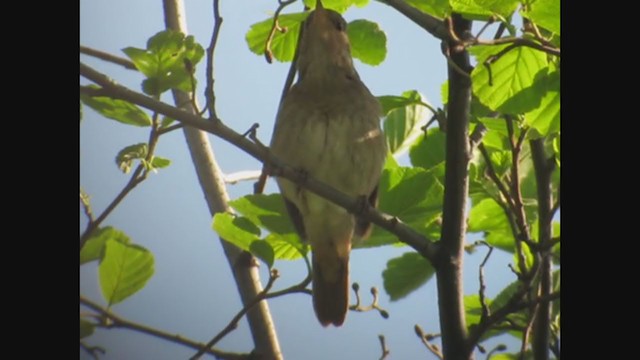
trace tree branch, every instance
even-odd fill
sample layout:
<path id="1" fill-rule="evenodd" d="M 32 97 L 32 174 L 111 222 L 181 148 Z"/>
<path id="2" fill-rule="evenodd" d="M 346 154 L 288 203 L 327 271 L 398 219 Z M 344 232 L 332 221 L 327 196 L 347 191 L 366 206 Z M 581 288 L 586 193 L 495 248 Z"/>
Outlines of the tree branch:
<path id="1" fill-rule="evenodd" d="M 381 352 L 382 352 L 381 356 L 379 360 L 383 360 L 387 358 L 388 355 L 390 355 L 390 350 L 387 348 L 384 335 L 380 334 L 378 336 L 380 342 L 381 348 Z"/>
<path id="2" fill-rule="evenodd" d="M 250 302 L 245 305 L 232 319 L 223 330 L 222 330 L 207 343 L 203 348 L 199 349 L 197 353 L 189 359 L 191 360 L 195 360 L 200 358 L 206 351 L 206 349 L 212 348 L 216 343 L 233 330 L 237 328 L 238 323 L 242 318 L 251 308 L 264 299 L 266 295 L 272 287 L 275 281 L 279 276 L 279 272 L 275 269 L 270 270 L 270 276 L 267 284 L 263 290 Z"/>
<path id="3" fill-rule="evenodd" d="M 399 240 L 409 245 L 429 260 L 434 261 L 438 245 L 417 232 L 395 217 L 382 213 L 371 207 L 363 209 L 362 202 L 356 198 L 352 198 L 323 183 L 303 174 L 274 157 L 267 148 L 261 147 L 240 134 L 227 127 L 220 121 L 208 121 L 194 114 L 153 99 L 147 96 L 129 89 L 118 84 L 106 76 L 80 62 L 80 75 L 90 80 L 101 86 L 104 92 L 115 98 L 125 100 L 135 104 L 170 117 L 184 124 L 207 132 L 217 136 L 241 149 L 251 156 L 264 163 L 269 163 L 270 172 L 288 179 L 325 198 L 344 208 L 398 236 Z M 468 141 L 466 137 L 464 142 L 468 145 Z"/>
<path id="4" fill-rule="evenodd" d="M 539 296 L 546 297 L 553 291 L 552 269 L 553 265 L 551 244 L 552 244 L 552 231 L 553 204 L 551 184 L 551 175 L 555 162 L 548 162 L 545 154 L 544 147 L 544 138 L 532 140 L 530 143 L 537 184 L 539 221 L 539 237 L 538 242 L 541 246 L 541 268 L 540 283 L 538 291 Z M 551 342 L 551 332 L 550 328 L 551 318 L 551 301 L 540 303 L 536 318 L 534 320 L 532 349 L 536 360 L 545 360 L 549 359 L 549 349 Z"/>
<path id="5" fill-rule="evenodd" d="M 216 119 L 218 118 L 215 107 L 215 98 L 213 70 L 214 55 L 220 30 L 223 20 L 219 13 L 219 0 L 214 0 L 213 3 L 214 27 L 209 47 L 207 49 L 207 54 L 206 77 L 207 85 L 205 89 L 206 107 L 208 110 L 210 119 Z"/>
<path id="6" fill-rule="evenodd" d="M 444 357 L 437 345 L 429 343 L 435 337 L 430 334 L 425 334 L 421 327 L 417 324 L 413 327 L 416 334 L 420 339 L 427 349 L 440 360 L 444 359 Z"/>
<path id="7" fill-rule="evenodd" d="M 361 305 L 361 301 L 359 293 L 359 283 L 353 283 L 352 288 L 354 291 L 356 298 L 356 304 L 349 306 L 349 310 L 360 312 L 365 312 L 375 310 L 377 310 L 383 318 L 388 319 L 389 315 L 388 311 L 380 307 L 378 303 L 378 291 L 376 287 L 372 287 L 370 291 L 373 297 L 371 305 L 365 306 Z"/>
<path id="8" fill-rule="evenodd" d="M 80 45 L 80 53 L 95 57 L 100 59 L 106 61 L 120 65 L 128 69 L 137 71 L 138 70 L 133 62 L 125 58 L 120 57 L 101 51 L 84 46 Z"/>
<path id="9" fill-rule="evenodd" d="M 414 22 L 435 37 L 442 40 L 449 40 L 449 34 L 446 25 L 442 20 L 425 13 L 409 5 L 403 0 L 378 0 L 381 2 L 393 8 Z"/>
<path id="10" fill-rule="evenodd" d="M 218 166 L 206 133 L 187 126 L 183 130 L 197 176 L 210 212 L 212 216 L 219 212 L 230 211 L 228 204 L 229 197 L 226 191 L 222 173 Z M 257 260 L 249 253 L 241 250 L 232 244 L 220 239 L 221 244 L 235 280 L 243 305 L 249 304 L 263 290 L 257 268 Z M 283 358 L 271 315 L 266 301 L 259 301 L 246 315 L 257 355 L 276 360 Z M 163 0 L 166 27 L 186 34 L 187 30 L 183 4 L 181 0 Z M 196 109 L 189 105 L 189 95 L 180 91 L 173 90 L 175 104 L 185 104 L 186 111 L 178 110 L 182 113 L 189 114 L 202 121 L 212 124 L 219 122 L 215 111 L 213 83 L 212 64 L 208 84 L 210 95 L 208 107 L 212 108 L 211 119 L 207 121 L 195 115 Z M 220 14 L 215 14 L 218 2 L 214 0 L 214 14 L 220 27 Z M 213 34 L 212 47 L 216 44 L 217 34 Z M 214 48 L 210 47 L 209 52 L 211 64 Z"/>
<path id="11" fill-rule="evenodd" d="M 462 273 L 466 227 L 466 202 L 468 195 L 468 166 L 471 159 L 469 137 L 469 120 L 471 93 L 471 82 L 469 77 L 461 75 L 453 66 L 448 66 L 449 88 L 449 117 L 447 122 L 446 143 L 445 182 L 441 244 L 435 264 L 437 280 L 440 326 L 442 334 L 443 356 L 447 359 L 469 359 L 473 350 L 466 347 L 467 332 L 463 296 Z M 446 44 L 451 58 L 458 68 L 468 71 L 471 67 L 467 50 L 454 41 Z M 464 19 L 458 14 L 452 14 L 453 29 L 457 35 L 469 32 L 471 28 L 471 21 Z"/>
<path id="12" fill-rule="evenodd" d="M 135 169 L 127 183 L 120 192 L 101 214 L 97 218 L 92 221 L 90 221 L 80 238 L 80 248 L 81 250 L 93 233 L 130 192 L 140 183 L 147 179 L 149 171 L 146 168 L 141 161 Z M 149 137 L 147 154 L 144 160 L 148 163 L 152 161 L 157 143 L 159 138 L 158 127 L 159 129 L 158 116 L 157 112 L 153 114 L 152 125 Z"/>
<path id="13" fill-rule="evenodd" d="M 171 334 L 151 327 L 133 322 L 120 317 L 114 314 L 110 311 L 101 307 L 101 306 L 80 295 L 80 304 L 81 304 L 97 312 L 101 319 L 101 323 L 96 325 L 107 329 L 114 328 L 124 328 L 132 330 L 169 341 L 175 343 L 198 350 L 204 349 L 206 353 L 216 356 L 219 359 L 250 359 L 249 354 L 244 354 L 224 352 L 216 349 L 206 349 L 204 344 L 196 342 L 178 335 Z"/>

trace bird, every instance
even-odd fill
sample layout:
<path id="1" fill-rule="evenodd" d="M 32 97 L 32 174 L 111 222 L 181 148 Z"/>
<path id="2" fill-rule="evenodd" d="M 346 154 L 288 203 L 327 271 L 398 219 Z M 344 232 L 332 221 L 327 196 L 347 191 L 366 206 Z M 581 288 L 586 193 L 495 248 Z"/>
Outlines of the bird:
<path id="1" fill-rule="evenodd" d="M 272 154 L 284 163 L 350 196 L 360 199 L 368 206 L 376 207 L 378 202 L 378 185 L 387 153 L 387 145 L 380 123 L 382 112 L 378 101 L 361 80 L 353 64 L 346 22 L 338 12 L 328 9 L 318 0 L 315 8 L 304 22 L 298 51 L 297 80 L 284 97 L 279 107 L 270 147 Z M 316 316 L 322 326 L 343 326 L 348 309 L 349 297 L 349 260 L 352 242 L 361 241 L 370 235 L 372 224 L 329 201 L 282 177 L 275 177 L 287 211 L 297 233 L 311 247 L 312 261 L 312 298 Z"/>

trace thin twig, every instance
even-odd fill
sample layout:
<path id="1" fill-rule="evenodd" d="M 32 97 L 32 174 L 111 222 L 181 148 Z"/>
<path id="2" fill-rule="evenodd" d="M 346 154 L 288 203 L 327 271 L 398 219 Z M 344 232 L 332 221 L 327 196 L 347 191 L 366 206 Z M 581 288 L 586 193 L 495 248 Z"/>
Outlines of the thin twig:
<path id="1" fill-rule="evenodd" d="M 206 75 L 207 85 L 205 89 L 206 104 L 205 108 L 209 110 L 209 120 L 217 120 L 218 118 L 216 111 L 215 105 L 214 76 L 213 78 L 214 65 L 213 63 L 215 50 L 217 43 L 221 26 L 224 19 L 220 16 L 219 9 L 219 0 L 213 0 L 214 28 L 208 49 L 207 50 L 207 58 Z"/>
<path id="2" fill-rule="evenodd" d="M 300 26 L 298 34 L 298 39 L 294 56 L 290 65 L 287 76 L 284 83 L 279 103 L 281 105 L 293 83 L 297 70 L 297 63 L 299 55 L 300 44 L 303 34 L 304 26 Z M 266 167 L 263 167 L 262 172 L 258 180 L 254 185 L 254 194 L 260 194 L 264 192 L 264 189 L 268 176 Z M 274 122 L 274 128 L 277 121 L 277 118 Z M 266 45 L 268 49 L 269 45 Z"/>
<path id="3" fill-rule="evenodd" d="M 180 129 L 184 127 L 184 125 L 180 123 L 178 124 L 172 125 L 165 128 L 162 128 L 158 130 L 158 136 L 159 136 L 172 132 L 172 131 Z"/>
<path id="4" fill-rule="evenodd" d="M 99 346 L 90 346 L 86 344 L 82 341 L 79 342 L 80 348 L 87 352 L 87 353 L 95 359 L 99 359 L 98 353 L 100 353 L 104 355 L 106 353 L 105 349 Z"/>
<path id="5" fill-rule="evenodd" d="M 133 189 L 147 178 L 149 172 L 141 161 L 140 163 L 133 172 L 129 180 L 120 192 L 101 214 L 92 222 L 89 223 L 80 238 L 80 249 L 81 249 L 94 232 L 111 213 L 120 203 Z M 152 118 L 152 124 L 149 137 L 147 154 L 143 162 L 149 163 L 152 161 L 159 136 L 158 134 L 159 124 L 159 113 L 155 112 Z"/>
<path id="6" fill-rule="evenodd" d="M 282 0 L 278 0 L 279 5 L 274 15 L 273 20 L 272 26 L 268 35 L 267 39 L 265 43 L 265 53 L 264 51 L 266 61 L 271 64 L 272 63 L 273 55 L 271 49 L 271 44 L 273 40 L 276 31 L 279 31 L 283 33 L 287 30 L 279 25 L 278 19 L 280 12 L 287 6 L 297 1 L 298 0 L 288 0 L 284 1 Z"/>
<path id="7" fill-rule="evenodd" d="M 513 119 L 509 116 L 505 116 L 509 142 L 512 154 L 511 179 L 511 196 L 514 202 L 514 209 L 519 232 L 515 239 L 519 258 L 519 271 L 524 275 L 528 274 L 524 252 L 522 248 L 521 242 L 530 240 L 530 234 L 526 214 L 524 208 L 520 184 L 519 169 L 520 153 L 522 148 L 522 144 L 527 132 L 523 130 L 517 140 L 514 139 Z"/>
<path id="8" fill-rule="evenodd" d="M 560 57 L 561 53 L 560 49 L 550 46 L 540 44 L 528 38 L 512 37 L 505 37 L 492 40 L 483 40 L 477 39 L 466 45 L 496 45 L 509 44 L 509 46 L 502 50 L 497 54 L 492 56 L 496 58 L 490 62 L 494 62 L 508 52 L 518 47 L 522 47 L 523 46 L 532 48 L 556 56 Z"/>
<path id="9" fill-rule="evenodd" d="M 414 332 L 415 330 L 416 334 L 420 339 L 422 343 L 426 346 L 428 350 L 432 353 L 438 358 L 442 360 L 444 357 L 437 345 L 433 344 L 432 344 L 428 341 L 433 338 L 430 334 L 425 334 L 421 327 L 420 326 L 416 324 L 414 327 Z"/>
<path id="10" fill-rule="evenodd" d="M 525 328 L 522 332 L 522 340 L 520 349 L 519 360 L 524 360 L 525 353 L 529 342 L 529 339 L 535 318 L 537 313 L 539 309 L 539 305 L 538 307 L 537 304 L 534 306 L 534 310 Z"/>
<path id="11" fill-rule="evenodd" d="M 479 291 L 479 295 L 482 311 L 481 320 L 486 318 L 491 315 L 490 310 L 486 303 L 485 295 L 486 287 L 484 276 L 484 268 L 494 248 L 489 244 L 485 241 L 477 241 L 476 244 L 482 244 L 488 247 L 489 249 L 484 259 L 479 267 L 479 285 L 480 283 Z"/>
<path id="12" fill-rule="evenodd" d="M 485 23 L 483 26 L 476 35 L 475 37 L 476 39 L 479 38 L 486 29 L 495 22 L 495 20 L 494 16 L 491 16 L 489 20 L 485 22 Z"/>
<path id="13" fill-rule="evenodd" d="M 216 349 L 205 349 L 203 344 L 183 337 L 178 335 L 172 334 L 144 325 L 127 320 L 118 316 L 94 302 L 80 295 L 80 304 L 85 306 L 96 312 L 101 316 L 102 322 L 95 326 L 106 328 L 125 328 L 149 335 L 176 343 L 188 347 L 195 349 L 204 349 L 206 353 L 213 355 L 219 358 L 228 359 L 249 359 L 249 354 L 230 353 L 221 351 Z"/>
<path id="14" fill-rule="evenodd" d="M 259 178 L 261 174 L 261 171 L 255 170 L 250 170 L 246 171 L 240 171 L 233 173 L 224 175 L 224 180 L 226 184 L 236 184 L 240 182 L 245 181 L 254 180 Z"/>
<path id="15" fill-rule="evenodd" d="M 498 189 L 504 200 L 511 209 L 515 209 L 512 199 L 507 189 L 502 181 L 498 176 L 494 168 L 489 154 L 485 146 L 481 142 L 478 147 L 485 161 L 487 173 L 489 177 L 494 183 Z"/>
<path id="16" fill-rule="evenodd" d="M 212 348 L 216 343 L 233 330 L 237 328 L 238 323 L 247 312 L 255 305 L 264 299 L 276 280 L 279 276 L 279 272 L 275 269 L 270 270 L 270 277 L 265 287 L 258 295 L 236 314 L 223 330 L 222 330 L 215 336 L 202 348 L 193 356 L 189 359 L 192 360 L 199 359 L 206 351 L 208 349 Z"/>
<path id="17" fill-rule="evenodd" d="M 83 207 L 84 212 L 87 217 L 89 224 L 91 224 L 95 221 L 92 210 L 90 204 L 90 197 L 83 191 L 85 190 L 80 189 L 80 201 Z"/>
<path id="18" fill-rule="evenodd" d="M 380 342 L 382 354 L 379 360 L 383 360 L 387 358 L 387 357 L 390 353 L 390 350 L 387 349 L 384 335 L 383 334 L 379 334 L 378 337 Z"/>
<path id="19" fill-rule="evenodd" d="M 358 312 L 365 312 L 375 310 L 377 310 L 383 318 L 388 319 L 389 315 L 388 311 L 380 307 L 378 303 L 378 291 L 376 287 L 371 287 L 370 291 L 373 297 L 371 305 L 365 306 L 361 305 L 359 293 L 359 287 L 358 283 L 353 283 L 352 288 L 354 291 L 356 298 L 356 304 L 348 306 L 350 310 Z"/>
<path id="20" fill-rule="evenodd" d="M 95 57 L 106 61 L 120 65 L 128 69 L 133 70 L 138 70 L 133 62 L 127 59 L 110 54 L 105 52 L 80 45 L 80 53 Z"/>
<path id="21" fill-rule="evenodd" d="M 269 164 L 270 172 L 276 174 L 302 186 L 312 192 L 342 207 L 364 219 L 368 220 L 395 235 L 403 242 L 407 244 L 431 261 L 435 258 L 440 245 L 411 228 L 395 217 L 381 212 L 373 207 L 368 207 L 363 209 L 362 202 L 310 177 L 287 165 L 273 155 L 266 149 L 243 137 L 220 121 L 209 121 L 186 111 L 156 100 L 146 95 L 131 90 L 118 84 L 105 75 L 80 62 L 80 75 L 103 87 L 103 91 L 107 93 L 111 98 L 126 100 L 132 103 L 160 113 L 184 124 L 213 134 L 241 149 L 249 155 L 262 162 Z"/>

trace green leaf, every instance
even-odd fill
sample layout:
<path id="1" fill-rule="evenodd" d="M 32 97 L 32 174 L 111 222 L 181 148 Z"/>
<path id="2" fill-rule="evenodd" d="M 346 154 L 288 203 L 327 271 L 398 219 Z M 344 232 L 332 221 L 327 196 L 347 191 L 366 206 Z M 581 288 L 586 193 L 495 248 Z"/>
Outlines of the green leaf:
<path id="1" fill-rule="evenodd" d="M 232 207 L 244 216 L 251 220 L 256 225 L 266 229 L 270 232 L 278 234 L 295 234 L 296 232 L 285 208 L 284 202 L 280 194 L 273 194 L 267 195 L 260 194 L 256 195 L 248 195 L 229 202 Z"/>
<path id="2" fill-rule="evenodd" d="M 163 116 L 160 126 L 161 130 L 162 129 L 169 127 L 175 120 L 169 117 Z"/>
<path id="3" fill-rule="evenodd" d="M 109 306 L 120 302 L 132 295 L 142 288 L 154 273 L 154 259 L 152 254 L 146 249 L 140 246 L 131 244 L 125 244 L 110 238 L 105 244 L 105 253 L 99 266 L 99 280 L 102 293 Z"/>
<path id="4" fill-rule="evenodd" d="M 107 97 L 93 97 L 81 93 L 80 97 L 82 102 L 97 112 L 105 117 L 119 122 L 125 124 L 143 127 L 150 126 L 152 122 L 149 116 L 143 111 L 135 105 L 126 101 L 114 99 Z M 92 88 L 98 88 L 97 86 L 91 85 Z"/>
<path id="5" fill-rule="evenodd" d="M 122 50 L 134 63 L 139 70 L 147 77 L 142 84 L 143 91 L 147 94 L 157 96 L 170 89 L 177 89 L 187 92 L 193 92 L 196 80 L 191 78 L 196 65 L 204 55 L 204 48 L 195 42 L 194 36 L 186 36 L 180 32 L 172 30 L 165 30 L 156 34 L 147 41 L 147 50 L 129 47 Z"/>
<path id="6" fill-rule="evenodd" d="M 430 1 L 418 0 L 406 0 L 406 3 L 413 7 L 414 7 L 423 12 L 440 18 L 444 18 L 448 16 L 451 12 L 451 8 L 449 4 L 449 0 L 434 0 Z"/>
<path id="7" fill-rule="evenodd" d="M 403 298 L 426 283 L 433 275 L 435 271 L 431 264 L 419 254 L 415 252 L 408 252 L 399 257 L 389 260 L 385 269 L 382 274 L 384 282 L 384 286 L 385 290 L 390 297 L 391 301 L 395 301 Z"/>
<path id="8" fill-rule="evenodd" d="M 389 112 L 384 120 L 383 127 L 389 149 L 391 153 L 397 156 L 405 152 L 416 140 L 423 132 L 420 128 L 425 125 L 433 114 L 426 108 L 418 103 L 424 102 L 421 94 L 414 90 L 403 92 L 402 97 L 406 98 L 409 104 L 402 107 L 396 107 Z M 398 99 L 392 99 L 396 104 L 399 103 Z"/>
<path id="9" fill-rule="evenodd" d="M 531 3 L 529 12 L 524 12 L 523 16 L 528 18 L 536 24 L 560 35 L 560 0 L 536 0 Z"/>
<path id="10" fill-rule="evenodd" d="M 271 246 L 273 250 L 275 259 L 282 260 L 296 260 L 300 258 L 308 252 L 308 246 L 301 243 L 297 235 L 291 234 L 282 235 L 273 233 L 268 235 L 265 239 Z"/>
<path id="11" fill-rule="evenodd" d="M 449 0 L 453 11 L 463 14 L 467 18 L 475 20 L 486 20 L 494 14 L 504 18 L 509 17 L 515 10 L 520 2 L 519 0 Z"/>
<path id="12" fill-rule="evenodd" d="M 503 210 L 495 200 L 490 198 L 486 198 L 473 205 L 469 214 L 468 227 L 468 232 L 477 232 L 497 230 L 504 229 L 509 227 L 508 220 Z"/>
<path id="13" fill-rule="evenodd" d="M 399 167 L 397 168 L 383 170 L 379 187 L 379 209 L 383 212 L 397 217 L 420 233 L 431 238 L 434 228 L 432 224 L 440 218 L 442 210 L 442 202 L 444 191 L 443 185 L 437 178 L 434 171 L 427 171 L 420 168 Z M 392 244 L 398 242 L 397 238 L 385 230 L 375 227 L 370 238 L 362 243 L 353 245 L 357 247 L 371 247 Z"/>
<path id="14" fill-rule="evenodd" d="M 171 163 L 172 162 L 168 159 L 156 156 L 154 156 L 151 162 L 151 166 L 156 169 L 164 168 L 168 167 Z"/>
<path id="15" fill-rule="evenodd" d="M 486 133 L 482 140 L 485 147 L 496 150 L 503 151 L 510 149 L 508 146 L 508 134 L 506 122 L 503 118 L 494 118 L 482 117 L 478 120 L 488 129 Z"/>
<path id="16" fill-rule="evenodd" d="M 386 95 L 377 97 L 378 100 L 382 108 L 383 115 L 385 116 L 389 114 L 392 110 L 412 105 L 420 105 L 427 106 L 421 100 L 420 98 L 413 97 L 409 97 L 390 95 Z"/>
<path id="17" fill-rule="evenodd" d="M 438 128 L 432 128 L 427 131 L 426 136 L 420 137 L 418 141 L 414 143 L 409 153 L 412 165 L 422 167 L 428 170 L 444 162 L 445 160 L 446 138 L 446 134 Z"/>
<path id="18" fill-rule="evenodd" d="M 473 92 L 483 104 L 494 110 L 506 113 L 521 113 L 537 108 L 544 93 L 540 87 L 545 85 L 548 70 L 546 56 L 543 52 L 523 46 L 512 49 L 490 65 L 490 72 L 483 62 L 490 57 L 499 53 L 506 46 L 478 46 L 471 49 L 472 53 L 476 55 L 478 62 L 472 73 Z"/>
<path id="19" fill-rule="evenodd" d="M 140 160 L 145 159 L 147 155 L 148 147 L 146 143 L 140 143 L 138 144 L 130 145 L 121 150 L 117 155 L 115 160 L 118 167 L 125 174 L 129 173 L 133 165 L 133 161 L 137 159 Z"/>
<path id="20" fill-rule="evenodd" d="M 270 244 L 266 241 L 262 241 L 258 240 L 259 241 L 253 241 L 250 245 L 250 252 L 257 257 L 264 261 L 270 269 L 273 265 L 275 256 L 274 251 Z"/>
<path id="21" fill-rule="evenodd" d="M 86 320 L 80 319 L 80 339 L 87 337 L 93 334 L 95 328 L 94 324 Z"/>
<path id="22" fill-rule="evenodd" d="M 348 8 L 354 5 L 361 7 L 365 6 L 369 0 L 323 0 L 322 2 L 324 9 L 330 9 L 336 11 L 340 13 L 344 13 Z M 307 7 L 311 9 L 315 9 L 316 4 L 316 0 L 303 0 L 303 2 Z"/>
<path id="23" fill-rule="evenodd" d="M 281 62 L 285 62 L 292 61 L 295 53 L 301 23 L 305 20 L 309 13 L 303 11 L 302 13 L 282 14 L 277 18 L 280 26 L 288 30 L 284 33 L 276 31 L 271 43 L 271 50 L 275 59 Z M 258 55 L 263 55 L 265 51 L 266 42 L 274 20 L 270 18 L 263 21 L 253 24 L 245 37 L 250 50 Z"/>
<path id="24" fill-rule="evenodd" d="M 250 220 L 244 217 L 239 217 L 229 213 L 218 213 L 214 215 L 213 228 L 224 240 L 233 244 L 243 250 L 251 252 L 251 244 L 260 239 L 260 229 Z"/>
<path id="25" fill-rule="evenodd" d="M 509 252 L 514 252 L 515 248 L 514 240 L 508 220 L 504 211 L 494 199 L 490 198 L 485 198 L 479 201 L 475 201 L 469 213 L 468 228 L 468 232 L 484 232 L 486 235 L 485 240 L 491 245 Z"/>
<path id="26" fill-rule="evenodd" d="M 472 325 L 477 324 L 480 322 L 482 311 L 482 307 L 479 295 L 474 294 L 470 295 L 464 296 L 464 302 L 466 323 L 468 327 Z M 485 298 L 485 303 L 490 307 L 490 300 Z"/>
<path id="27" fill-rule="evenodd" d="M 347 27 L 347 32 L 350 41 L 352 56 L 369 65 L 378 65 L 385 59 L 387 51 L 386 45 L 387 41 L 386 36 L 377 23 L 362 19 L 350 21 Z"/>
<path id="28" fill-rule="evenodd" d="M 125 233 L 107 225 L 107 227 L 101 228 L 95 231 L 82 248 L 80 252 L 80 265 L 84 264 L 88 262 L 101 259 L 104 253 L 104 247 L 106 242 L 110 239 L 125 244 L 130 244 L 130 238 Z"/>
<path id="29" fill-rule="evenodd" d="M 547 90 L 539 106 L 535 109 L 525 114 L 525 123 L 538 132 L 539 136 L 543 137 L 560 132 L 560 71 L 555 71 L 549 75 L 547 86 Z"/>

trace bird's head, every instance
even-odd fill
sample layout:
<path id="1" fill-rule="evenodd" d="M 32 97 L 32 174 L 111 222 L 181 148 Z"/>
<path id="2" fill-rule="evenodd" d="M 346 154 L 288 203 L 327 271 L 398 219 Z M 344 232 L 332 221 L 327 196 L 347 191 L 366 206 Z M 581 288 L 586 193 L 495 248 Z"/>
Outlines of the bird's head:
<path id="1" fill-rule="evenodd" d="M 316 9 L 310 13 L 304 23 L 304 27 L 300 46 L 298 63 L 301 76 L 305 76 L 306 71 L 319 72 L 327 72 L 328 68 L 340 68 L 349 71 L 353 70 L 349 39 L 346 31 L 347 24 L 343 17 L 336 11 L 324 8 L 321 1 L 317 0 Z"/>

